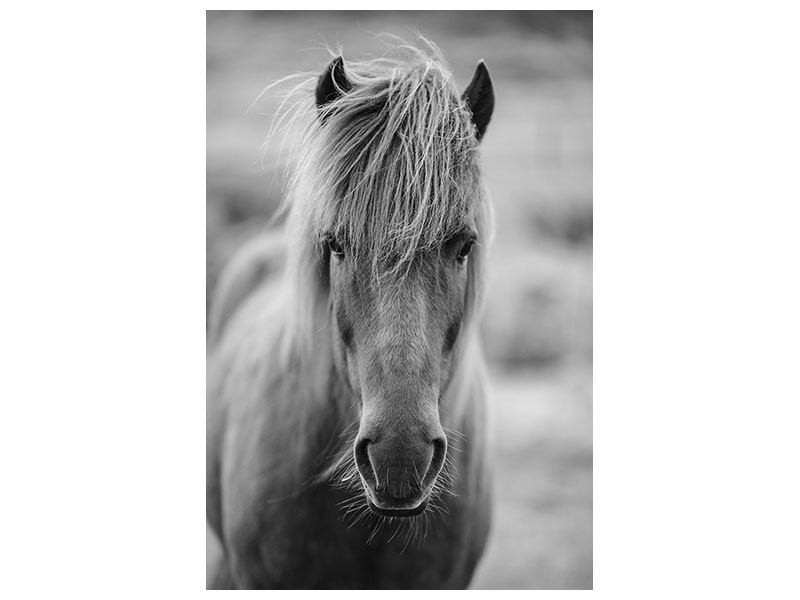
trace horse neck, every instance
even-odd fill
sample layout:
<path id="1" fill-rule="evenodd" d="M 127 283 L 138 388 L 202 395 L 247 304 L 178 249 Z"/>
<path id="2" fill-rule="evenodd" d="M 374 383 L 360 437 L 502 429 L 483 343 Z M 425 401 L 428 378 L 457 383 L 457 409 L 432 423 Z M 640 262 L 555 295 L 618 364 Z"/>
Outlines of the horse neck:
<path id="1" fill-rule="evenodd" d="M 475 402 L 480 393 L 480 387 L 484 378 L 484 365 L 477 336 L 474 332 L 468 331 L 465 336 L 464 343 L 456 358 L 457 363 L 453 366 L 453 373 L 443 400 L 444 404 L 441 414 L 443 426 L 459 430 L 463 427 L 464 420 L 469 418 Z"/>

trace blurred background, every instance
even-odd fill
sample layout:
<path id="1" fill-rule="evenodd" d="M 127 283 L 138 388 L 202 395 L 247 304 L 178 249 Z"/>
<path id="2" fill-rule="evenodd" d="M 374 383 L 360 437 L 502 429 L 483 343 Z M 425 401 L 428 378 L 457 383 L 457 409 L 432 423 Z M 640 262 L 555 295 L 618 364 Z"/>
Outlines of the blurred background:
<path id="1" fill-rule="evenodd" d="M 221 268 L 244 242 L 268 225 L 281 200 L 284 166 L 270 147 L 262 159 L 260 151 L 278 101 L 267 96 L 253 104 L 267 85 L 296 71 L 321 71 L 330 59 L 323 45 L 342 46 L 345 58 L 381 54 L 381 46 L 372 34 L 388 32 L 413 41 L 417 30 L 441 47 L 461 89 L 468 84 L 478 59 L 485 58 L 495 85 L 496 109 L 482 146 L 484 171 L 496 213 L 496 237 L 491 252 L 486 304 L 481 326 L 490 370 L 495 499 L 493 529 L 486 552 L 473 581 L 473 588 L 506 589 L 592 588 L 592 15 L 590 11 L 318 12 L 244 12 L 208 11 L 207 20 L 207 292 L 212 291 Z"/>

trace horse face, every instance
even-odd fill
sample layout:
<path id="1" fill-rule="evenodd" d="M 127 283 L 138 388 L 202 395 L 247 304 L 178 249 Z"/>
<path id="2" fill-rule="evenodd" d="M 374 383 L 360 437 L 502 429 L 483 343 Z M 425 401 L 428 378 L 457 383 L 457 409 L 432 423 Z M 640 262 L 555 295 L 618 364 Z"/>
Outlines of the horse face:
<path id="1" fill-rule="evenodd" d="M 439 403 L 451 376 L 451 367 L 465 308 L 468 257 L 475 235 L 467 230 L 449 239 L 439 249 L 417 256 L 404 278 L 375 277 L 369 260 L 351 256 L 346 247 L 335 241 L 329 242 L 331 303 L 335 353 L 337 368 L 358 399 L 361 410 L 360 425 L 354 448 L 355 461 L 370 508 L 376 513 L 388 516 L 413 516 L 423 511 L 445 461 L 447 442 L 439 417 Z"/>

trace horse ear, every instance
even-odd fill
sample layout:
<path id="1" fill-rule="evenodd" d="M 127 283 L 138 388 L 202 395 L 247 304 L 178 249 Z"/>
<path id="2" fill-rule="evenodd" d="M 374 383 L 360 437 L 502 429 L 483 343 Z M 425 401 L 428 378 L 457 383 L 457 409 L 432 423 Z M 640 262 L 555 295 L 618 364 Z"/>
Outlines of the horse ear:
<path id="1" fill-rule="evenodd" d="M 319 78 L 316 90 L 316 99 L 317 107 L 320 109 L 329 103 L 337 99 L 352 89 L 352 85 L 345 74 L 344 67 L 344 62 L 342 56 L 337 56 L 322 73 Z"/>
<path id="2" fill-rule="evenodd" d="M 462 98 L 470 108 L 472 115 L 472 120 L 476 128 L 476 137 L 479 142 L 484 134 L 491 118 L 494 106 L 494 94 L 492 81 L 484 61 L 480 60 L 477 66 L 472 80 L 463 93 Z"/>

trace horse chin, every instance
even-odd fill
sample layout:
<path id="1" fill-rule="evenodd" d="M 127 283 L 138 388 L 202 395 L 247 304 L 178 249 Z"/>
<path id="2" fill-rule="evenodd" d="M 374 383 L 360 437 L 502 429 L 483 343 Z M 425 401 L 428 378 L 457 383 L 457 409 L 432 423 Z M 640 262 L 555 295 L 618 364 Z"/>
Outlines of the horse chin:
<path id="1" fill-rule="evenodd" d="M 426 510 L 428 501 L 425 497 L 417 507 L 409 509 L 391 509 L 381 508 L 377 506 L 369 499 L 367 499 L 368 506 L 373 513 L 380 516 L 405 518 L 418 516 Z"/>

